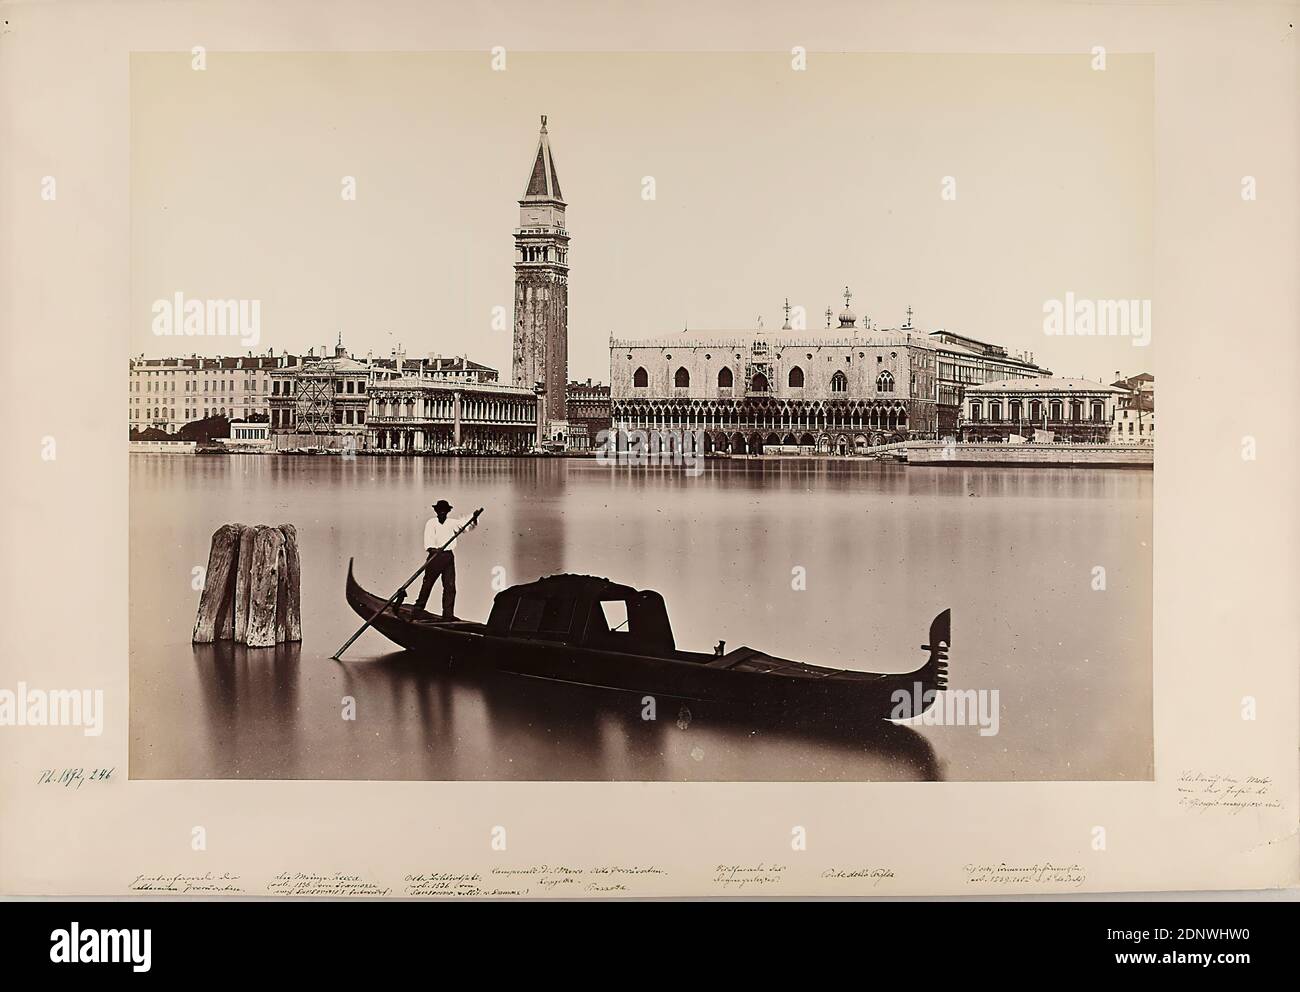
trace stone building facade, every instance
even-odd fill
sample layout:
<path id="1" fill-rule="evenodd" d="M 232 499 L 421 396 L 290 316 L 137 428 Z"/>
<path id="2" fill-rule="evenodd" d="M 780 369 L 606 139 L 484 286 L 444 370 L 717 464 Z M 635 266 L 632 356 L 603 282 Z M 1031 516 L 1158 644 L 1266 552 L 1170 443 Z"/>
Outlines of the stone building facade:
<path id="1" fill-rule="evenodd" d="M 1116 371 L 1113 386 L 1123 391 L 1117 402 L 1111 436 L 1112 442 L 1127 444 L 1153 444 L 1155 428 L 1154 389 L 1154 376 L 1146 372 L 1125 379 Z"/>
<path id="2" fill-rule="evenodd" d="M 466 356 L 443 356 L 432 352 L 426 357 L 408 357 L 399 346 L 388 358 L 374 358 L 368 355 L 366 361 L 379 369 L 398 375 L 418 375 L 440 377 L 484 383 L 495 383 L 499 381 L 498 370 L 471 360 Z"/>
<path id="3" fill-rule="evenodd" d="M 935 330 L 929 335 L 936 345 L 938 353 L 938 427 L 940 436 L 955 436 L 962 416 L 965 391 L 967 387 L 1011 379 L 1051 377 L 1051 371 L 1034 363 L 1032 354 L 1009 354 L 1004 347 L 945 330 Z"/>
<path id="4" fill-rule="evenodd" d="M 270 428 L 278 448 L 309 446 L 337 447 L 344 444 L 358 448 L 384 441 L 384 447 L 393 448 L 404 442 L 411 451 L 446 450 L 453 442 L 443 443 L 443 434 L 454 438 L 456 417 L 450 405 L 445 408 L 447 432 L 435 430 L 441 423 L 443 393 L 479 390 L 484 396 L 496 389 L 515 398 L 512 387 L 500 385 L 498 371 L 462 356 L 408 357 L 400 344 L 386 359 L 368 355 L 364 361 L 349 357 L 340 338 L 331 357 L 308 356 L 271 374 Z M 375 389 L 389 383 L 399 383 L 404 390 L 426 390 L 409 419 L 397 412 L 394 399 L 381 391 L 379 403 L 371 402 Z M 464 409 L 464 425 L 495 423 L 512 428 L 519 426 L 514 410 L 507 419 L 504 408 L 486 407 L 480 418 L 477 407 Z M 384 431 L 370 430 L 370 419 L 382 405 L 385 411 Z M 479 451 L 478 441 L 490 439 L 490 433 L 471 431 L 465 435 L 476 443 L 464 446 Z M 535 398 L 531 390 L 525 390 L 531 411 L 527 415 L 527 424 L 535 424 Z"/>
<path id="5" fill-rule="evenodd" d="M 568 384 L 566 396 L 566 417 L 569 426 L 568 439 L 570 450 L 587 450 L 597 443 L 601 433 L 611 428 L 611 390 L 609 385 L 587 379 L 585 383 L 573 381 Z"/>
<path id="6" fill-rule="evenodd" d="M 128 417 L 130 430 L 156 429 L 174 433 L 187 423 L 217 415 L 237 420 L 269 417 L 272 373 L 298 360 L 293 356 L 268 354 L 239 357 L 138 358 L 130 359 L 128 381 Z"/>
<path id="7" fill-rule="evenodd" d="M 281 447 L 309 443 L 308 438 L 339 437 L 364 438 L 369 387 L 379 375 L 393 375 L 389 372 L 378 373 L 372 365 L 355 360 L 347 355 L 340 341 L 332 357 L 309 360 L 275 371 L 272 375 L 270 402 L 271 429 Z"/>
<path id="8" fill-rule="evenodd" d="M 615 429 L 704 431 L 705 451 L 745 454 L 784 452 L 850 454 L 875 445 L 936 436 L 937 347 L 927 336 L 907 329 L 862 329 L 847 304 L 836 329 L 814 334 L 783 329 L 776 332 L 702 332 L 641 341 L 611 338 L 611 415 Z"/>
<path id="9" fill-rule="evenodd" d="M 511 454 L 529 452 L 540 443 L 539 396 L 532 390 L 508 385 L 455 380 L 430 376 L 407 376 L 375 382 L 368 391 L 367 446 L 373 450 L 412 453 L 466 452 Z"/>
<path id="10" fill-rule="evenodd" d="M 965 391 L 965 409 L 960 429 L 961 441 L 1003 441 L 1034 438 L 1037 431 L 1050 432 L 1051 440 L 1057 442 L 1101 443 L 1109 441 L 1117 402 L 1123 391 L 1115 387 L 1083 379 L 1053 378 L 1008 379 L 969 387 Z"/>

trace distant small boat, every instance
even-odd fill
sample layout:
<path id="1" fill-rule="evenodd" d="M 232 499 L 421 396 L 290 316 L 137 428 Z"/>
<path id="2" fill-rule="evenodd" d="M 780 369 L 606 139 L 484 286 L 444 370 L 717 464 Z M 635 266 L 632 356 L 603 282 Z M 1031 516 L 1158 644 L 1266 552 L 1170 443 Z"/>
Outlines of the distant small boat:
<path id="1" fill-rule="evenodd" d="M 818 713 L 890 718 L 897 711 L 896 692 L 922 701 L 921 713 L 932 705 L 935 692 L 946 689 L 951 627 L 950 609 L 939 613 L 930 624 L 927 661 L 911 672 L 888 674 L 826 668 L 772 656 L 746 646 L 711 654 L 677 649 L 662 596 L 592 576 L 561 574 L 500 591 L 486 623 L 457 619 L 449 620 L 406 606 L 388 606 L 372 625 L 393 642 L 428 659 L 559 682 L 691 700 L 767 706 Z M 386 598 L 369 592 L 356 583 L 350 559 L 346 584 L 346 600 L 358 615 L 368 620 L 385 606 Z"/>

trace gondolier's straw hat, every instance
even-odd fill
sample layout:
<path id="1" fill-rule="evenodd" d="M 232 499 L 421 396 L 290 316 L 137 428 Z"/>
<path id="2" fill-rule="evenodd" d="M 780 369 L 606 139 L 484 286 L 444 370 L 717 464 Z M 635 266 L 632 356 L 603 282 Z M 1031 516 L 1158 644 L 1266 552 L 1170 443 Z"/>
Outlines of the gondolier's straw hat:
<path id="1" fill-rule="evenodd" d="M 445 499 L 441 499 L 431 506 L 435 511 L 439 511 L 445 513 L 450 512 L 453 508 Z"/>

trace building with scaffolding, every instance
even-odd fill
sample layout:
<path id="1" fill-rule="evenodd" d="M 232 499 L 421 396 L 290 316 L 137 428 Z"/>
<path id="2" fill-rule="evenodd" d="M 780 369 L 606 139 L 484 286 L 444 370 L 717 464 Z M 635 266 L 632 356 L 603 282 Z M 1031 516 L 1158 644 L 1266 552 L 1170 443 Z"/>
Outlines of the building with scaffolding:
<path id="1" fill-rule="evenodd" d="M 432 354 L 427 357 L 408 358 L 400 345 L 386 359 L 367 355 L 364 361 L 349 356 L 340 338 L 329 356 L 322 347 L 320 357 L 310 353 L 293 364 L 271 372 L 269 403 L 270 425 L 276 448 L 362 448 L 381 443 L 386 447 L 399 439 L 387 431 L 370 431 L 370 419 L 380 408 L 389 417 L 391 394 L 384 395 L 379 406 L 371 404 L 375 387 L 387 383 L 447 385 L 458 389 L 510 389 L 498 386 L 498 371 L 462 356 L 446 357 Z M 412 444 L 408 450 L 434 450 Z M 529 412 L 529 431 L 535 416 Z"/>
<path id="2" fill-rule="evenodd" d="M 340 338 L 332 356 L 319 358 L 307 357 L 298 365 L 275 370 L 271 375 L 271 393 L 269 399 L 272 435 L 276 438 L 276 447 L 341 447 L 364 439 L 369 387 L 378 375 L 388 376 L 396 374 L 356 360 L 347 355 Z"/>

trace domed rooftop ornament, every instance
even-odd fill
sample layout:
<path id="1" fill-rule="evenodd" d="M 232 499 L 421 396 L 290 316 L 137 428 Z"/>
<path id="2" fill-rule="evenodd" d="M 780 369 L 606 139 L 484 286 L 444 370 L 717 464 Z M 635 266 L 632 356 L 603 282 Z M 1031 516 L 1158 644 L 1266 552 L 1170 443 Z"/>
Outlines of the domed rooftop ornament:
<path id="1" fill-rule="evenodd" d="M 842 328 L 851 328 L 855 326 L 857 318 L 851 307 L 852 291 L 846 286 L 843 292 L 845 303 L 844 308 L 839 315 L 839 326 Z"/>

